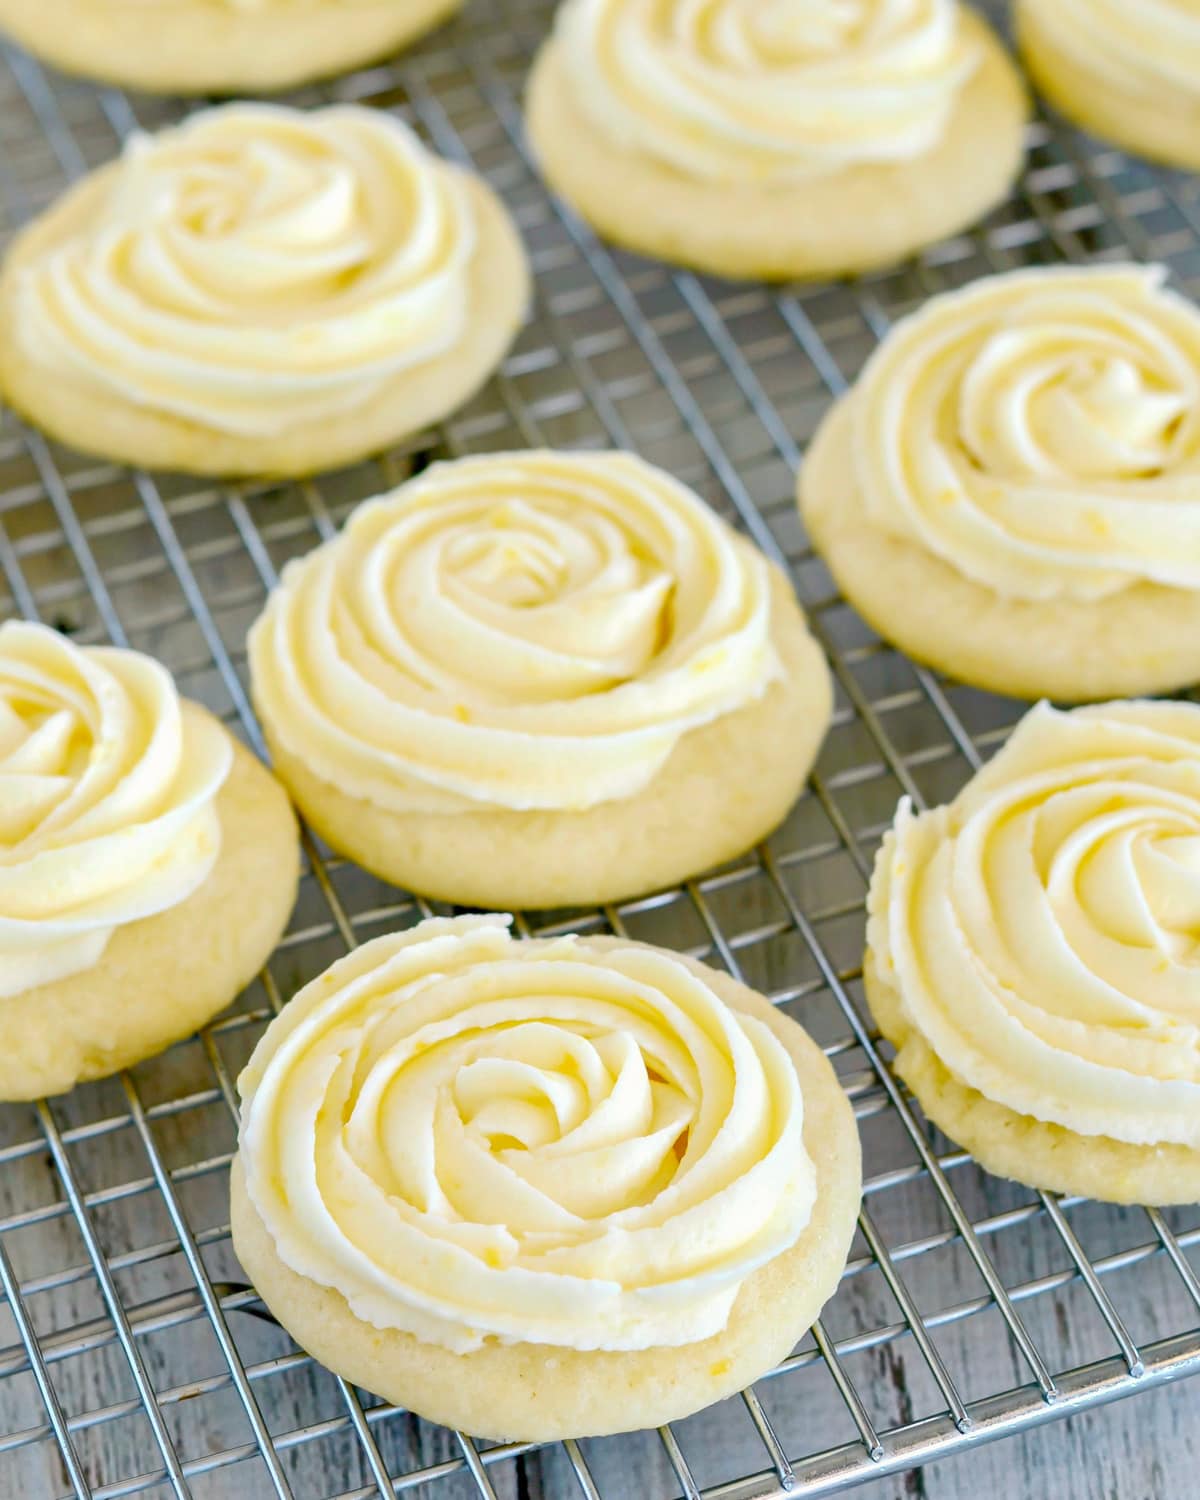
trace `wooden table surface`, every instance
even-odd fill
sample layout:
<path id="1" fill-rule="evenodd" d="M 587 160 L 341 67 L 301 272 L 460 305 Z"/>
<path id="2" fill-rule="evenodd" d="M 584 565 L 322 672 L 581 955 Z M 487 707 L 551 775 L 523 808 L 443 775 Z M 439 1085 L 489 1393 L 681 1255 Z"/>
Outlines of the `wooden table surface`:
<path id="1" fill-rule="evenodd" d="M 870 1483 L 849 1492 L 858 1500 L 1191 1500 L 1200 1493 L 1200 1382 L 1194 1380 L 1160 1388 L 905 1474 Z"/>
<path id="2" fill-rule="evenodd" d="M 870 714 L 844 700 L 819 764 L 829 808 L 810 790 L 774 842 L 786 892 L 810 921 L 830 970 L 850 989 L 862 957 L 864 869 L 908 782 L 932 804 L 954 795 L 970 773 L 957 730 L 990 746 L 1020 707 L 922 677 L 830 597 L 831 584 L 807 552 L 792 499 L 794 463 L 842 385 L 855 377 L 885 327 L 932 292 L 1019 264 L 1120 254 L 1169 262 L 1189 289 L 1200 292 L 1200 199 L 1193 183 L 1146 167 L 1041 121 L 1024 183 L 987 232 L 960 238 L 920 265 L 798 294 L 710 285 L 595 248 L 545 194 L 521 145 L 520 100 L 531 49 L 550 28 L 553 0 L 470 0 L 458 22 L 400 60 L 334 86 L 345 97 L 409 111 L 434 145 L 483 168 L 517 213 L 539 273 L 540 299 L 512 368 L 437 438 L 441 456 L 484 447 L 633 445 L 727 511 L 731 496 L 770 530 L 843 666 L 843 685 Z M 171 1500 L 159 1474 L 165 1444 L 193 1465 L 193 1500 L 268 1500 L 275 1491 L 200 1297 L 156 1170 L 218 1286 L 243 1280 L 227 1239 L 226 1165 L 235 1142 L 229 1085 L 266 1023 L 268 993 L 256 983 L 207 1045 L 191 1041 L 136 1069 L 134 1096 L 117 1079 L 79 1089 L 47 1110 L 0 1106 L 0 1244 L 39 1338 L 61 1342 L 49 1373 L 88 1483 L 110 1494 Z M 29 608 L 93 641 L 105 638 L 93 577 L 108 573 L 107 601 L 133 646 L 161 657 L 186 693 L 235 721 L 245 630 L 263 602 L 265 572 L 306 551 L 359 500 L 396 479 L 407 457 L 293 486 L 250 486 L 232 502 L 218 486 L 131 479 L 35 443 L 0 412 L 0 595 L 17 580 Z M 1030 1376 L 928 1177 L 913 1174 L 914 1149 L 861 1054 L 843 1049 L 848 1023 L 764 868 L 713 889 L 706 907 L 753 985 L 776 995 L 829 1047 L 860 1111 L 876 1229 L 966 1402 L 1029 1386 Z M 1147 1393 L 849 1493 L 872 1500 L 1200 1500 L 1200 1380 Z M 83 167 L 107 159 L 135 121 L 150 129 L 178 116 L 178 105 L 59 80 L 12 52 L 0 52 L 0 233 L 11 233 Z M 1025 1191 L 957 1163 L 948 1174 L 1024 1321 L 1056 1372 L 1115 1356 L 1114 1335 L 1073 1271 L 1068 1245 Z M 377 1494 L 332 1376 L 300 1360 L 284 1335 L 232 1307 L 228 1327 L 297 1500 Z M 824 1321 L 875 1426 L 885 1433 L 947 1409 L 877 1265 L 845 1282 Z M 69 1490 L 35 1377 L 24 1364 L 12 1304 L 0 1298 L 0 1500 L 51 1500 Z M 816 1360 L 758 1388 L 787 1452 L 799 1458 L 859 1437 L 828 1370 Z M 1197 1327 L 1197 1310 L 1160 1256 L 1105 1270 L 1104 1290 L 1141 1345 Z M 739 1402 L 679 1424 L 681 1446 L 702 1488 L 763 1470 L 767 1455 Z M 673 1500 L 681 1488 L 654 1433 L 584 1445 L 604 1500 Z M 292 928 L 297 940 L 271 960 L 275 996 L 286 998 L 343 951 L 323 886 L 307 878 Z M 108 1317 L 90 1243 L 126 1308 L 183 1297 L 192 1313 L 137 1332 L 136 1357 L 161 1400 L 166 1439 L 153 1432 Z M 397 1412 L 372 1429 L 391 1475 L 463 1462 L 453 1435 Z M 498 1500 L 574 1500 L 579 1494 L 561 1447 L 489 1468 Z M 1138 1251 L 1155 1237 L 1144 1215 L 1070 1203 L 1063 1213 L 1092 1261 Z M 363 938 L 400 919 L 397 892 L 344 865 L 327 882 Z M 708 951 L 709 931 L 685 895 L 626 917 L 634 938 Z M 420 1500 L 464 1500 L 478 1493 L 460 1470 L 411 1491 Z M 52 1155 L 52 1141 L 85 1208 L 86 1244 Z M 62 1341 L 99 1322 L 102 1329 L 62 1356 Z M 1168 1220 L 1194 1235 L 1200 1209 Z M 998 22 L 1009 0 L 984 0 Z"/>

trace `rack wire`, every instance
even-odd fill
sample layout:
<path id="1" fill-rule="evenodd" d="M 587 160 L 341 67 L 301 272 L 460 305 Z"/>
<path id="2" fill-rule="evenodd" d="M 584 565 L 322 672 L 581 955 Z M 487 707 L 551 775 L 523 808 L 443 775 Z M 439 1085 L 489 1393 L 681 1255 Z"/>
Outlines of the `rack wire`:
<path id="1" fill-rule="evenodd" d="M 551 0 L 473 0 L 459 20 L 400 59 L 298 94 L 297 101 L 355 100 L 402 113 L 443 153 L 478 167 L 514 208 L 538 274 L 537 306 L 502 374 L 450 423 L 377 460 L 305 483 L 226 486 L 97 464 L 0 418 L 0 612 L 45 620 L 85 641 L 114 640 L 159 655 L 182 686 L 261 750 L 246 690 L 245 633 L 283 563 L 331 534 L 353 505 L 435 456 L 525 445 L 630 446 L 689 482 L 790 569 L 838 679 L 835 723 L 806 793 L 784 827 L 755 854 L 675 890 L 613 908 L 530 918 L 525 931 L 619 930 L 723 964 L 804 1023 L 824 1046 L 855 1105 L 865 1145 L 866 1193 L 857 1239 L 839 1293 L 791 1358 L 741 1397 L 656 1433 L 538 1448 L 447 1433 L 333 1377 L 296 1348 L 255 1299 L 230 1249 L 226 1187 L 236 1128 L 235 1075 L 278 1006 L 349 945 L 427 914 L 429 907 L 309 843 L 299 906 L 264 975 L 203 1034 L 126 1073 L 41 1104 L 0 1107 L 0 1494 L 85 1500 L 429 1496 L 738 1499 L 824 1494 L 1200 1370 L 1200 1210 L 1125 1210 L 1030 1191 L 989 1177 L 929 1126 L 890 1070 L 860 1001 L 863 900 L 873 852 L 902 792 L 924 805 L 950 796 L 1005 735 L 1024 707 L 941 679 L 886 647 L 845 605 L 807 544 L 793 505 L 793 473 L 819 418 L 894 319 L 933 292 L 1015 265 L 1131 257 L 1166 260 L 1184 288 L 1200 286 L 1200 192 L 1197 180 L 1155 170 L 1040 119 L 1020 191 L 981 228 L 936 247 L 914 264 L 854 282 L 784 290 L 731 286 L 611 251 L 542 190 L 522 136 L 520 94 L 528 63 L 550 20 Z M 0 55 L 0 230 L 7 237 L 80 174 L 112 156 L 132 130 L 178 119 L 184 106 L 55 78 L 20 52 Z"/>

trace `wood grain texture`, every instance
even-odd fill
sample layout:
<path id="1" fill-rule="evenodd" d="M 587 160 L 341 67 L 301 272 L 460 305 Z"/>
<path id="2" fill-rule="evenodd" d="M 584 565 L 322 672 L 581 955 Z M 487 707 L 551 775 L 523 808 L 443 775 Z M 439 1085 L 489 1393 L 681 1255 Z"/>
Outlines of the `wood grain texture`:
<path id="1" fill-rule="evenodd" d="M 539 277 L 539 300 L 507 373 L 436 437 L 439 455 L 543 443 L 592 447 L 623 441 L 693 485 L 726 515 L 732 490 L 764 517 L 844 671 L 838 713 L 810 789 L 773 840 L 782 890 L 756 861 L 623 913 L 629 935 L 718 960 L 714 929 L 748 982 L 778 998 L 830 1051 L 860 1114 L 873 1229 L 892 1257 L 959 1394 L 967 1402 L 1029 1383 L 1030 1376 L 940 1198 L 850 1030 L 813 947 L 791 918 L 789 899 L 805 916 L 823 958 L 856 1000 L 866 866 L 903 790 L 937 802 L 955 794 L 971 771 L 945 715 L 986 751 L 1018 717 L 1020 706 L 920 675 L 833 598 L 829 577 L 808 551 L 792 501 L 794 463 L 841 382 L 852 380 L 883 329 L 930 294 L 1007 265 L 1120 254 L 1166 259 L 1195 290 L 1200 206 L 1188 186 L 1046 124 L 1038 129 L 1032 173 L 991 234 L 962 237 L 922 264 L 793 296 L 675 278 L 663 268 L 604 253 L 560 215 L 521 152 L 520 95 L 530 56 L 549 26 L 554 0 L 472 0 L 460 23 L 403 58 L 339 87 L 368 103 L 410 111 L 435 146 L 481 165 L 517 213 Z M 114 611 L 133 647 L 155 653 L 177 673 L 181 689 L 233 721 L 246 631 L 265 597 L 264 571 L 308 550 L 359 501 L 397 481 L 408 456 L 324 476 L 310 486 L 252 486 L 235 496 L 167 476 L 154 481 L 155 525 L 132 478 L 41 444 L 0 412 L 0 616 L 30 612 L 94 642 Z M 267 1500 L 275 1493 L 217 1338 L 198 1308 L 197 1288 L 119 1080 L 87 1085 L 49 1107 L 91 1227 L 138 1330 L 136 1346 L 195 1500 Z M 0 1106 L 0 1243 L 13 1266 L 88 1484 L 168 1500 L 160 1453 L 35 1109 Z M 857 1491 L 869 1500 L 1191 1500 L 1200 1461 L 1200 1383 L 1147 1394 Z M 209 1275 L 219 1285 L 243 1280 L 226 1236 L 226 1168 L 235 1137 L 226 1091 L 271 1011 L 344 951 L 328 894 L 308 875 L 287 939 L 270 963 L 274 995 L 256 983 L 207 1042 L 189 1041 L 134 1071 L 147 1128 Z M 155 129 L 179 116 L 174 100 L 134 100 L 52 78 L 11 52 L 0 55 L 0 234 L 10 235 L 82 169 L 108 159 L 133 124 Z M 1035 1194 L 982 1173 L 939 1140 L 949 1180 L 1007 1288 L 1050 1282 L 1016 1308 L 1054 1371 L 1113 1356 L 1117 1346 Z M 375 1495 L 354 1396 L 233 1300 L 225 1319 L 295 1500 Z M 946 1401 L 860 1235 L 849 1274 L 824 1317 L 870 1420 L 882 1431 L 944 1411 Z M 1164 1259 L 1139 1256 L 1155 1235 L 1145 1213 L 1080 1203 L 1063 1211 L 1089 1257 L 1135 1256 L 1103 1283 L 1134 1338 L 1145 1342 L 1197 1326 L 1198 1314 Z M 69 1488 L 9 1307 L 0 1301 L 0 1500 L 58 1500 Z M 823 1362 L 814 1359 L 756 1388 L 786 1451 L 797 1459 L 857 1439 L 855 1425 Z M 475 1494 L 454 1435 L 397 1411 L 367 1421 L 382 1469 L 395 1478 L 427 1469 L 419 1500 L 468 1500 Z M 708 1487 L 765 1469 L 769 1456 L 737 1399 L 675 1427 L 696 1483 Z M 673 1500 L 683 1488 L 656 1433 L 585 1443 L 582 1450 L 603 1500 Z M 361 939 L 417 918 L 413 901 L 350 865 L 333 865 L 327 883 Z M 573 1500 L 581 1491 L 559 1446 L 487 1465 L 498 1500 Z M 1165 1215 L 1175 1231 L 1200 1231 L 1200 1208 Z M 92 565 L 108 579 L 105 609 L 87 580 Z M 757 396 L 726 356 L 732 347 L 752 372 Z M 568 919 L 602 931 L 602 913 Z"/>
<path id="2" fill-rule="evenodd" d="M 1087 1413 L 894 1478 L 870 1482 L 854 1490 L 855 1500 L 978 1500 L 982 1497 L 1003 1496 L 1016 1500 L 1068 1497 L 1072 1500 L 1184 1500 L 1195 1492 L 1200 1454 L 1200 1404 L 1194 1384 L 1183 1383 L 1129 1398 L 1116 1406 Z"/>
<path id="3" fill-rule="evenodd" d="M 119 1084 L 87 1084 L 50 1107 L 79 1189 L 90 1198 L 89 1217 L 130 1308 L 183 1291 L 191 1312 L 185 1322 L 163 1313 L 136 1340 L 183 1461 L 251 1444 L 251 1433 L 211 1330 L 195 1310 L 194 1288 Z M 0 1227 L 27 1219 L 2 1237 L 42 1337 L 98 1319 L 87 1347 L 51 1365 L 54 1384 L 68 1416 L 93 1415 L 74 1438 L 85 1471 L 96 1485 L 127 1482 L 162 1466 L 149 1426 L 139 1410 L 129 1365 L 111 1331 L 77 1226 L 62 1209 L 63 1192 L 33 1109 L 21 1105 L 0 1111 Z M 1182 1495 L 1200 1446 L 1194 1389 L 1180 1385 L 863 1489 L 874 1500 L 965 1500 L 977 1494 L 1072 1494 L 1074 1500 Z M 359 1492 L 372 1478 L 335 1380 L 299 1355 L 284 1334 L 238 1309 L 227 1318 L 295 1496 L 317 1499 Z M 215 1282 L 242 1281 L 225 1233 L 226 1162 L 234 1144 L 233 1124 L 203 1046 L 192 1041 L 136 1070 L 138 1095 L 151 1110 L 185 1101 L 149 1126 L 160 1157 L 177 1175 L 177 1191 Z M 950 1242 L 912 1258 L 904 1248 L 948 1224 L 926 1178 L 873 1191 L 866 1203 L 875 1231 L 896 1256 L 919 1309 L 928 1317 L 982 1295 L 980 1275 L 960 1243 Z M 945 1404 L 912 1337 L 902 1335 L 874 1348 L 846 1354 L 844 1364 L 880 1431 L 937 1413 Z M 796 1457 L 854 1439 L 854 1427 L 824 1365 L 817 1362 L 759 1384 L 759 1396 L 787 1452 Z M 996 1312 L 984 1311 L 936 1330 L 935 1344 L 964 1399 L 970 1400 L 1029 1380 Z M 768 1459 L 743 1404 L 735 1400 L 676 1425 L 676 1435 L 696 1482 L 705 1488 L 764 1469 Z M 1079 1282 L 1019 1305 L 1027 1326 L 1056 1369 L 1112 1355 L 1115 1343 Z M 601 1494 L 611 1500 L 665 1500 L 682 1490 L 657 1434 L 584 1443 L 584 1453 Z M 1159 1259 L 1104 1280 L 1135 1336 L 1148 1339 L 1186 1324 Z M 859 1103 L 869 1179 L 903 1171 L 914 1157 L 891 1112 L 882 1112 L 856 1052 L 842 1052 L 837 1063 Z M 1008 1286 L 1065 1269 L 1067 1260 L 1043 1213 L 998 1230 L 986 1242 Z M 392 1476 L 461 1460 L 453 1435 L 397 1412 L 372 1425 L 383 1463 Z M 874 1267 L 849 1276 L 825 1315 L 829 1336 L 842 1342 L 903 1321 L 884 1279 Z M 564 1500 L 578 1491 L 563 1449 L 550 1447 L 488 1468 L 499 1500 Z M 1146 1240 L 1148 1222 L 1140 1211 L 1080 1205 L 1069 1210 L 1073 1227 L 1094 1259 Z M 43 1439 L 0 1454 L 0 1470 L 12 1491 L 49 1499 L 67 1492 L 54 1444 Z M 951 1169 L 951 1179 L 974 1219 L 1018 1214 L 1034 1200 L 1026 1189 L 998 1182 L 968 1164 Z M 193 1494 L 206 1500 L 255 1500 L 273 1493 L 261 1459 L 252 1458 L 194 1477 Z M 29 1374 L 0 1375 L 0 1434 L 39 1427 L 45 1415 Z M 228 1075 L 235 1073 L 264 1025 L 261 992 L 244 997 L 247 1024 L 219 1031 L 212 1041 Z M 746 949 L 741 967 L 769 992 L 796 982 L 794 957 L 773 947 L 756 958 Z M 786 1006 L 827 1043 L 844 1033 L 844 1024 L 824 989 Z M 769 922 L 770 901 L 749 881 L 722 919 L 745 932 Z M 475 1493 L 466 1474 L 450 1472 L 422 1487 L 419 1493 L 456 1500 Z M 9 1312 L 3 1311 L 0 1361 L 16 1342 Z M 300 1430 L 316 1426 L 320 1436 L 297 1442 Z"/>

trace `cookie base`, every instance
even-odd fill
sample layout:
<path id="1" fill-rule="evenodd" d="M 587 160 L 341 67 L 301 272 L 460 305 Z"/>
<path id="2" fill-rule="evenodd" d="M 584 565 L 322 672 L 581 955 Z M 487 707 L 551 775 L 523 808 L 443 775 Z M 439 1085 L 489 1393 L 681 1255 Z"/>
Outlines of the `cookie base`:
<path id="1" fill-rule="evenodd" d="M 828 277 L 893 264 L 977 221 L 1007 194 L 1023 163 L 1028 100 L 1022 80 L 997 37 L 981 19 L 968 12 L 963 18 L 984 49 L 980 68 L 960 94 L 940 144 L 924 156 L 908 162 L 858 166 L 837 174 L 789 183 L 711 182 L 690 178 L 645 154 L 619 147 L 596 128 L 575 101 L 559 43 L 552 39 L 539 51 L 529 80 L 526 105 L 529 140 L 545 178 L 606 240 L 647 255 L 731 278 L 785 280 Z"/>
<path id="2" fill-rule="evenodd" d="M 14 313 L 22 267 L 69 238 L 88 221 L 121 165 L 115 161 L 89 176 L 17 237 L 0 271 L 0 385 L 7 400 L 23 418 L 69 447 L 125 464 L 212 476 L 301 476 L 363 459 L 435 423 L 466 402 L 499 366 L 523 319 L 530 295 L 529 271 L 522 243 L 500 200 L 480 178 L 463 173 L 478 221 L 478 240 L 471 272 L 465 336 L 453 349 L 391 379 L 370 398 L 324 422 L 307 422 L 263 437 L 228 433 L 129 401 L 46 367 L 19 344 L 14 334 Z"/>
<path id="3" fill-rule="evenodd" d="M 132 1065 L 191 1034 L 232 1001 L 263 966 L 285 928 L 296 898 L 299 872 L 298 826 L 283 789 L 257 758 L 236 740 L 233 767 L 216 800 L 222 831 L 221 851 L 211 874 L 191 896 L 175 907 L 115 930 L 100 960 L 91 968 L 3 1000 L 4 1043 L 0 1050 L 0 1101 L 28 1100 L 65 1091 L 79 1082 L 106 1076 Z M 184 713 L 207 714 L 189 702 Z"/>
<path id="4" fill-rule="evenodd" d="M 333 9 L 322 3 L 265 8 L 261 11 L 206 3 L 152 6 L 95 4 L 93 0 L 0 0 L 0 28 L 27 50 L 66 73 L 145 92 L 218 95 L 273 92 L 345 72 L 408 46 L 460 8 L 464 0 L 385 0 Z"/>
<path id="5" fill-rule="evenodd" d="M 760 699 L 684 736 L 652 783 L 634 796 L 579 811 L 520 811 L 492 808 L 454 813 L 393 812 L 353 797 L 311 772 L 300 757 L 282 745 L 260 701 L 257 705 L 276 769 L 306 821 L 329 845 L 389 882 L 428 897 L 485 909 L 542 909 L 626 899 L 676 883 L 746 851 L 779 825 L 799 794 L 826 731 L 833 706 L 829 671 L 782 573 L 773 576 L 772 633 L 785 673 Z"/>
<path id="6" fill-rule="evenodd" d="M 879 634 L 909 654 L 966 684 L 1019 698 L 1076 701 L 1138 696 L 1177 689 L 1200 680 L 1200 594 L 1144 583 L 1101 601 L 1009 601 L 966 577 L 916 543 L 883 533 L 868 520 L 854 471 L 851 396 L 842 399 L 826 417 L 810 445 L 799 481 L 800 509 L 810 537 L 847 600 Z"/>
<path id="7" fill-rule="evenodd" d="M 927 1118 L 991 1172 L 1032 1187 L 1119 1204 L 1164 1206 L 1200 1201 L 1200 1151 L 1179 1145 L 1139 1146 L 1101 1136 L 1088 1136 L 1017 1113 L 954 1078 L 922 1036 L 906 1024 L 897 990 L 881 976 L 873 953 L 869 949 L 864 960 L 864 986 L 868 1005 L 881 1032 L 897 1048 L 893 1067 L 915 1096 Z"/>
<path id="8" fill-rule="evenodd" d="M 638 1351 L 579 1351 L 547 1345 L 489 1343 L 465 1356 L 422 1342 L 406 1332 L 378 1329 L 357 1319 L 339 1293 L 320 1286 L 286 1267 L 249 1197 L 238 1158 L 231 1173 L 231 1219 L 235 1251 L 262 1299 L 301 1347 L 344 1377 L 428 1419 L 478 1435 L 534 1442 L 602 1435 L 663 1424 L 734 1394 L 784 1360 L 837 1287 L 853 1236 L 861 1191 L 861 1159 L 853 1112 L 828 1061 L 814 1042 L 762 997 L 726 975 L 684 958 L 725 1002 L 766 1022 L 788 1050 L 800 1079 L 804 1102 L 804 1142 L 817 1170 L 817 1195 L 811 1220 L 794 1246 L 746 1278 L 724 1331 L 698 1344 Z M 582 939 L 588 947 L 613 946 L 614 939 Z"/>
<path id="9" fill-rule="evenodd" d="M 1193 101 L 1171 95 L 1169 88 L 1150 94 L 1121 90 L 1110 76 L 1091 73 L 1080 62 L 1047 39 L 1037 20 L 1037 6 L 1028 0 L 1019 0 L 1016 13 L 1016 34 L 1021 57 L 1039 93 L 1065 118 L 1084 130 L 1137 155 L 1180 168 L 1200 170 L 1200 92 Z"/>

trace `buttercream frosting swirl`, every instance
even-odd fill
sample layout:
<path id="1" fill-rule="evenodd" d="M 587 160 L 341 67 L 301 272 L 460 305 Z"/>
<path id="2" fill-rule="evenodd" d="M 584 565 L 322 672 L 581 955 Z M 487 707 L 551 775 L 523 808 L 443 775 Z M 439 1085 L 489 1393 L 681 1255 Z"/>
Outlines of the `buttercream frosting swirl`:
<path id="1" fill-rule="evenodd" d="M 212 8 L 248 12 L 257 12 L 277 9 L 282 11 L 336 7 L 341 11 L 351 12 L 355 9 L 381 8 L 381 0 L 199 0 Z M 154 11 L 190 8 L 197 4 L 198 0 L 118 0 L 122 4 Z M 102 3 L 111 5 L 115 0 L 102 0 Z"/>
<path id="2" fill-rule="evenodd" d="M 906 160 L 925 154 L 940 141 L 960 90 L 979 64 L 979 46 L 966 30 L 957 0 L 649 0 L 564 0 L 556 24 L 575 98 L 596 127 L 624 148 L 644 152 L 689 176 L 714 181 L 785 179 L 835 172 L 855 165 Z"/>
<path id="3" fill-rule="evenodd" d="M 483 804 L 518 809 L 574 809 L 632 795 L 648 784 L 685 733 L 757 698 L 781 668 L 770 635 L 770 579 L 766 561 L 685 487 L 631 455 L 528 452 L 439 464 L 394 492 L 358 508 L 339 537 L 289 565 L 249 638 L 255 695 L 278 743 L 320 777 L 355 796 L 394 810 L 463 810 Z"/>
<path id="4" fill-rule="evenodd" d="M 1134 91 L 1142 95 L 1150 109 L 1163 108 L 1163 90 L 1178 92 L 1190 98 L 1194 107 L 1200 107 L 1200 6 L 1193 0 L 1089 0 L 1023 0 L 1027 10 L 1036 20 L 1038 31 L 1066 56 L 1077 60 L 1123 93 Z"/>
<path id="5" fill-rule="evenodd" d="M 477 225 L 463 176 L 427 151 L 404 122 L 376 110 L 347 105 L 313 111 L 241 103 L 207 110 L 158 135 L 133 137 L 72 234 L 23 266 L 15 307 L 16 336 L 38 361 L 74 380 L 150 409 L 235 434 L 261 437 L 351 411 L 394 377 L 440 356 L 464 336 Z"/>
<path id="6" fill-rule="evenodd" d="M 871 890 L 868 941 L 883 980 L 895 988 L 906 1020 L 955 1078 L 997 1103 L 1041 1121 L 1133 1144 L 1200 1146 L 1200 708 L 1186 703 L 1133 701 L 1059 712 L 1044 704 L 1032 709 L 1005 747 L 949 806 L 916 815 L 905 803 L 880 853 Z"/>
<path id="7" fill-rule="evenodd" d="M 1145 582 L 1190 589 L 1200 588 L 1200 310 L 1165 288 L 1162 268 L 1127 266 L 1009 273 L 934 299 L 894 328 L 867 364 L 852 397 L 855 472 L 867 513 L 874 524 L 939 556 L 960 573 L 1008 598 L 1094 600 Z"/>
<path id="8" fill-rule="evenodd" d="M 491 1339 L 586 1349 L 637 1349 L 694 1342 L 722 1330 L 745 1276 L 793 1244 L 811 1217 L 817 1181 L 802 1138 L 803 1099 L 789 1054 L 764 1022 L 726 1006 L 698 973 L 667 953 L 631 946 L 599 947 L 574 939 L 513 941 L 506 916 L 430 920 L 357 949 L 300 992 L 272 1023 L 238 1082 L 244 1102 L 239 1147 L 249 1195 L 286 1265 L 343 1295 L 359 1319 L 464 1353 Z"/>
<path id="9" fill-rule="evenodd" d="M 132 651 L 77 646 L 45 626 L 10 621 L 0 627 L 0 998 L 86 970 L 99 961 L 115 929 L 170 908 L 190 896 L 208 876 L 220 851 L 220 826 L 214 800 L 232 765 L 232 744 L 214 720 L 185 712 L 169 673 L 155 661 Z"/>

